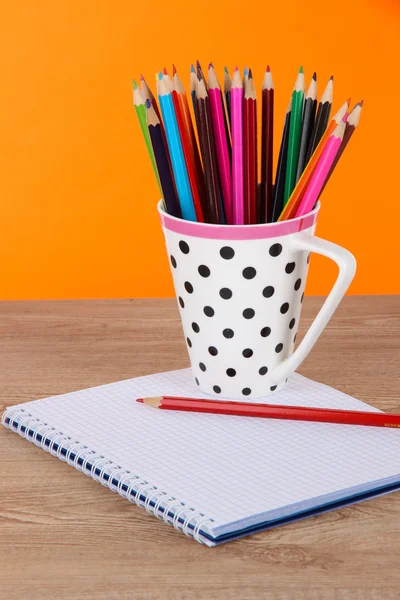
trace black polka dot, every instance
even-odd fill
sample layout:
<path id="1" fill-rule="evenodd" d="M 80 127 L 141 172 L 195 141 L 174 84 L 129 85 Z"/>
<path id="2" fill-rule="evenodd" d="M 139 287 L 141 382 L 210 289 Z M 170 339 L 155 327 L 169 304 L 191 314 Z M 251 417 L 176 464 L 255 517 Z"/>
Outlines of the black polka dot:
<path id="1" fill-rule="evenodd" d="M 198 267 L 198 271 L 201 276 L 205 278 L 209 277 L 210 275 L 210 269 L 205 265 L 201 265 Z"/>
<path id="2" fill-rule="evenodd" d="M 203 310 L 203 311 L 207 317 L 213 317 L 215 313 L 215 312 L 213 308 L 209 306 L 205 306 Z"/>
<path id="3" fill-rule="evenodd" d="M 221 389 L 218 385 L 214 385 L 213 387 L 213 391 L 218 394 L 221 393 Z"/>
<path id="4" fill-rule="evenodd" d="M 262 337 L 267 337 L 269 336 L 271 332 L 271 328 L 268 327 L 264 327 L 261 331 L 260 333 Z"/>
<path id="5" fill-rule="evenodd" d="M 185 241 L 181 240 L 179 243 L 179 247 L 182 253 L 184 254 L 188 254 L 190 250 L 189 246 L 188 245 Z"/>
<path id="6" fill-rule="evenodd" d="M 274 257 L 276 257 L 280 255 L 282 251 L 282 245 L 278 243 L 276 243 L 271 246 L 269 250 L 269 254 Z"/>
<path id="7" fill-rule="evenodd" d="M 224 338 L 230 339 L 234 337 L 234 331 L 232 329 L 228 328 L 227 328 L 222 331 Z"/>
<path id="8" fill-rule="evenodd" d="M 175 258 L 172 254 L 170 257 L 170 259 L 171 263 L 174 268 L 178 267 L 177 266 L 177 263 Z"/>
<path id="9" fill-rule="evenodd" d="M 275 352 L 278 353 L 280 353 L 281 352 L 283 348 L 283 344 L 281 343 L 279 343 L 275 348 Z"/>
<path id="10" fill-rule="evenodd" d="M 245 319 L 251 319 L 255 316 L 255 312 L 254 309 L 250 308 L 248 308 L 244 310 L 242 314 Z"/>
<path id="11" fill-rule="evenodd" d="M 286 314 L 288 312 L 289 308 L 289 303 L 285 302 L 287 303 L 282 304 L 280 308 L 280 312 L 283 314 Z"/>
<path id="12" fill-rule="evenodd" d="M 186 338 L 187 343 L 190 348 L 192 347 L 192 343 L 189 337 Z"/>
<path id="13" fill-rule="evenodd" d="M 253 279 L 256 275 L 256 269 L 252 267 L 246 267 L 242 272 L 243 277 L 246 279 Z"/>
<path id="14" fill-rule="evenodd" d="M 297 334 L 298 333 L 296 333 L 293 339 L 293 343 L 295 343 L 296 342 Z"/>
<path id="15" fill-rule="evenodd" d="M 218 354 L 218 351 L 216 347 L 212 346 L 211 345 L 208 349 L 208 353 L 209 351 L 210 355 L 215 356 Z"/>
<path id="16" fill-rule="evenodd" d="M 206 371 L 206 367 L 204 363 L 200 362 L 199 365 L 200 370 L 204 372 Z"/>
<path id="17" fill-rule="evenodd" d="M 270 298 L 274 294 L 274 290 L 275 291 L 273 286 L 266 286 L 263 290 L 263 292 L 262 293 L 265 298 Z"/>
<path id="18" fill-rule="evenodd" d="M 294 326 L 296 321 L 295 318 L 292 318 L 289 324 L 289 329 L 293 329 Z"/>
<path id="19" fill-rule="evenodd" d="M 242 394 L 246 396 L 247 396 L 251 394 L 251 389 L 246 387 L 242 389 Z"/>
<path id="20" fill-rule="evenodd" d="M 234 377 L 236 374 L 236 370 L 232 368 L 229 368 L 226 370 L 226 374 L 230 377 Z"/>
<path id="21" fill-rule="evenodd" d="M 268 370 L 269 369 L 265 366 L 264 366 L 259 369 L 259 373 L 260 375 L 264 375 L 267 374 Z"/>
<path id="22" fill-rule="evenodd" d="M 182 308 L 184 308 L 185 304 L 182 298 L 179 295 L 178 299 L 179 303 Z"/>
<path id="23" fill-rule="evenodd" d="M 242 353 L 243 357 L 248 358 L 252 357 L 253 355 L 253 350 L 249 348 L 245 348 Z"/>
<path id="24" fill-rule="evenodd" d="M 221 288 L 220 292 L 219 293 L 221 297 L 221 298 L 226 299 L 230 299 L 232 296 L 232 291 L 228 288 Z"/>
<path id="25" fill-rule="evenodd" d="M 192 322 L 192 328 L 195 333 L 199 333 L 200 330 L 199 326 L 196 322 Z"/>
<path id="26" fill-rule="evenodd" d="M 195 376 L 195 381 L 198 387 L 200 385 L 199 382 L 198 378 L 196 377 Z"/>
<path id="27" fill-rule="evenodd" d="M 278 385 L 275 385 L 270 387 L 270 391 L 272 391 L 276 390 L 277 386 Z"/>
<path id="28" fill-rule="evenodd" d="M 295 291 L 298 291 L 301 285 L 301 280 L 302 282 L 301 278 L 298 278 L 295 283 L 294 286 Z"/>
<path id="29" fill-rule="evenodd" d="M 192 292 L 193 294 L 193 287 L 191 283 L 187 281 L 184 284 L 184 286 L 187 292 L 191 294 Z"/>
<path id="30" fill-rule="evenodd" d="M 285 271 L 287 274 L 291 274 L 294 271 L 295 267 L 295 262 L 291 262 L 286 264 Z"/>
<path id="31" fill-rule="evenodd" d="M 309 264 L 310 260 L 310 258 L 311 254 L 309 253 L 307 257 L 307 264 Z"/>
<path id="32" fill-rule="evenodd" d="M 304 297 L 304 291 L 301 297 L 301 303 L 303 303 Z"/>
<path id="33" fill-rule="evenodd" d="M 227 260 L 234 258 L 235 252 L 232 247 L 227 246 L 225 246 L 221 248 L 220 253 L 221 257 Z"/>

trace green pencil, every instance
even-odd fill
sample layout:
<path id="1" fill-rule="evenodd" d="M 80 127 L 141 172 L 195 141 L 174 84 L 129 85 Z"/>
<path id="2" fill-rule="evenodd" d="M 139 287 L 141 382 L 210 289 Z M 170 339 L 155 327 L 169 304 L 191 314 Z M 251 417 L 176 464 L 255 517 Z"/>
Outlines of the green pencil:
<path id="1" fill-rule="evenodd" d="M 303 68 L 300 67 L 292 95 L 292 109 L 290 119 L 289 137 L 287 163 L 285 180 L 284 199 L 285 206 L 295 186 L 297 166 L 300 148 L 302 120 L 302 113 L 305 89 L 304 84 L 304 77 Z"/>
<path id="2" fill-rule="evenodd" d="M 147 149 L 151 162 L 158 184 L 161 194 L 162 190 L 153 150 L 146 120 L 146 110 L 145 101 L 141 92 L 135 80 L 133 80 L 133 97 L 134 105 L 135 109 L 146 145 Z"/>

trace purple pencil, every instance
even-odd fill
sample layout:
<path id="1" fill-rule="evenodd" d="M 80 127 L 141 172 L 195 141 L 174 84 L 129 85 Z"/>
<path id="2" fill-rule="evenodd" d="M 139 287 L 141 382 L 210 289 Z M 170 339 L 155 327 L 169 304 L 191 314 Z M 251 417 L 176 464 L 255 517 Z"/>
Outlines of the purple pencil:
<path id="1" fill-rule="evenodd" d="M 225 126 L 221 92 L 219 84 L 213 67 L 210 65 L 208 73 L 208 92 L 211 108 L 211 113 L 216 149 L 219 172 L 226 222 L 229 225 L 233 224 L 231 184 L 231 169 L 228 146 L 227 134 Z"/>
<path id="2" fill-rule="evenodd" d="M 231 90 L 231 125 L 232 147 L 232 192 L 233 214 L 233 224 L 244 224 L 244 186 L 243 163 L 243 86 L 238 67 L 236 67 L 234 73 Z"/>

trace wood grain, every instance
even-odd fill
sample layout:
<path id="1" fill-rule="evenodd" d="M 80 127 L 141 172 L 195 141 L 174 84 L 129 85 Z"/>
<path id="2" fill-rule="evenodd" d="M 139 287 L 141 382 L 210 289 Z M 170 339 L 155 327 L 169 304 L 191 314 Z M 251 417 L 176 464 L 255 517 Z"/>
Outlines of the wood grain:
<path id="1" fill-rule="evenodd" d="M 37 600 L 49 597 L 58 600 L 193 599 L 362 600 L 398 599 L 400 580 L 400 494 L 394 494 L 266 532 L 210 550 L 182 536 L 136 507 L 3 428 L 0 432 L 0 598 L 7 600 Z M 0 302 L 0 410 L 11 404 L 140 375 L 189 366 L 175 300 L 115 300 L 110 301 Z M 400 297 L 346 297 L 300 372 L 389 411 L 400 411 L 399 371 L 400 345 Z M 304 333 L 322 302 L 321 298 L 306 298 L 300 331 Z"/>

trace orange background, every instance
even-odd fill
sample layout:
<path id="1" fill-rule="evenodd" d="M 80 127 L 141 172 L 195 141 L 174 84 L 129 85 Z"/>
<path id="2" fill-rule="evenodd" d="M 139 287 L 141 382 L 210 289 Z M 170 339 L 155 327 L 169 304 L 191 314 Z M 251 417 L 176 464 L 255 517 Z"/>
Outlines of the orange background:
<path id="1" fill-rule="evenodd" d="M 271 64 L 276 89 L 276 151 L 281 133 L 283 117 L 300 62 L 305 68 L 307 86 L 313 71 L 317 71 L 320 94 L 330 75 L 335 75 L 334 110 L 351 94 L 353 101 L 365 100 L 360 126 L 323 196 L 323 206 L 317 233 L 350 249 L 358 259 L 358 271 L 350 293 L 400 293 L 399 266 L 398 127 L 398 7 L 387 0 L 373 3 L 356 0 L 337 6 L 314 0 L 244 4 L 225 0 L 196 2 L 148 2 L 89 0 L 15 0 L 0 7 L 1 102 L 1 134 L 0 299 L 169 296 L 173 291 L 155 206 L 159 194 L 132 106 L 131 79 L 142 72 L 152 84 L 155 70 L 175 62 L 186 85 L 190 63 L 198 58 L 205 66 L 212 59 L 221 78 L 223 65 L 251 65 L 259 89 L 266 64 Z M 309 294 L 327 294 L 336 273 L 329 261 L 314 257 L 307 290 Z M 388 114 L 394 105 L 394 118 Z M 246 10 L 255 6 L 255 13 Z"/>

